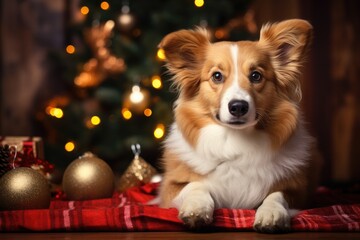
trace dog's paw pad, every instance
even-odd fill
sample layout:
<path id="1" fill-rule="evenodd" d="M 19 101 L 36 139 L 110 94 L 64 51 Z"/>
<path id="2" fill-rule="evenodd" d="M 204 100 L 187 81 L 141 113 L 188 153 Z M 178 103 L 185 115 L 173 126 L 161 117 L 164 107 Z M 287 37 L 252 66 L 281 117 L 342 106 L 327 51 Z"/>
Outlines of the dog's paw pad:
<path id="1" fill-rule="evenodd" d="M 286 225 L 276 224 L 267 223 L 265 224 L 261 222 L 258 222 L 254 224 L 254 227 L 255 231 L 265 233 L 285 233 L 290 231 L 291 230 L 290 225 Z"/>
<path id="2" fill-rule="evenodd" d="M 188 211 L 182 211 L 179 213 L 179 217 L 184 223 L 186 225 L 192 229 L 197 229 L 202 228 L 211 224 L 213 220 L 212 213 L 212 212 L 198 210 L 197 212 L 196 210 L 194 211 L 186 212 Z"/>

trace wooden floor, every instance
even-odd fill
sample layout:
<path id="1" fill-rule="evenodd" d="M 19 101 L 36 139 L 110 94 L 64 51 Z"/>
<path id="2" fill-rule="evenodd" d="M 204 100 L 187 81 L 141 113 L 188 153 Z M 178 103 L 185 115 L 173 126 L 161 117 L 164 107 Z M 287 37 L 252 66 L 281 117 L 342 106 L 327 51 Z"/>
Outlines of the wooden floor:
<path id="1" fill-rule="evenodd" d="M 114 240 L 124 239 L 128 240 L 157 239 L 186 240 L 257 240 L 267 239 L 265 240 L 274 239 L 300 239 L 304 240 L 313 239 L 340 239 L 345 240 L 349 239 L 353 240 L 360 239 L 360 233 L 301 233 L 279 234 L 267 235 L 269 234 L 260 234 L 252 232 L 237 232 L 215 233 L 197 233 L 175 232 L 143 232 L 131 233 L 109 232 L 96 232 L 92 233 L 6 233 L 0 234 L 0 240 L 18 240 L 25 239 L 30 240 L 34 239 L 39 240 L 47 239 L 55 240 L 59 239 L 74 240 Z"/>

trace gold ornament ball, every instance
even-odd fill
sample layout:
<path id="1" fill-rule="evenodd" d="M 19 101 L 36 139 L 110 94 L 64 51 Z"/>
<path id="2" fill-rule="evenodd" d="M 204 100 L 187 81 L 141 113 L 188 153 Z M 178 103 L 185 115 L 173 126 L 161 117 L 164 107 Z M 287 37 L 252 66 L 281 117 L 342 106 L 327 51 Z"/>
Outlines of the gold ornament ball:
<path id="1" fill-rule="evenodd" d="M 51 193 L 50 192 L 50 186 L 48 182 L 44 176 L 35 170 L 30 168 L 20 167 L 7 172 L 4 176 L 0 178 L 0 210 L 13 210 L 36 209 L 41 209 L 48 208 L 50 204 Z"/>
<path id="2" fill-rule="evenodd" d="M 114 175 L 109 165 L 105 162 L 91 153 L 85 153 L 85 154 L 72 162 L 66 169 L 64 173 L 63 178 L 62 186 L 67 198 L 70 200 L 86 200 L 104 198 L 108 198 L 112 196 L 114 189 Z"/>

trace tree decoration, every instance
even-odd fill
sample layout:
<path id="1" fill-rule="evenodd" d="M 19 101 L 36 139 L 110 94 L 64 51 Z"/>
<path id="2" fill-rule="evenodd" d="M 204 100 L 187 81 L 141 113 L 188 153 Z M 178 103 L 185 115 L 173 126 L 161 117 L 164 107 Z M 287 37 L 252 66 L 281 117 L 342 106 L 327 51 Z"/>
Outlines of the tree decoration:
<path id="1" fill-rule="evenodd" d="M 164 66 L 166 57 L 163 49 L 156 48 L 162 38 L 170 32 L 181 29 L 189 29 L 199 26 L 207 28 L 212 36 L 222 40 L 236 41 L 242 39 L 253 39 L 253 12 L 247 12 L 253 0 L 235 1 L 231 0 L 213 1 L 190 1 L 166 0 L 137 1 L 121 0 L 91 1 L 81 0 L 69 3 L 70 16 L 66 31 L 68 41 L 57 55 L 53 55 L 54 65 L 63 70 L 59 75 L 56 87 L 59 86 L 60 94 L 69 98 L 66 103 L 49 104 L 44 100 L 42 115 L 37 114 L 39 123 L 44 129 L 45 146 L 49 161 L 57 163 L 57 167 L 65 168 L 71 161 L 81 155 L 84 150 L 89 150 L 105 159 L 112 166 L 117 166 L 118 171 L 123 172 L 133 159 L 127 150 L 132 142 L 139 142 L 144 150 L 149 153 L 147 162 L 155 162 L 161 151 L 161 141 L 167 136 L 166 128 L 173 120 L 172 108 L 176 94 L 171 87 L 170 74 L 166 74 Z M 102 122 L 91 121 L 92 116 L 98 116 Z M 114 64 L 110 64 L 110 59 Z"/>
<path id="2" fill-rule="evenodd" d="M 38 156 L 44 154 L 39 154 L 40 150 L 39 151 L 40 146 L 35 144 L 36 140 L 21 140 L 20 141 L 21 137 L 5 137 L 3 142 L 7 144 L 0 145 L 0 176 L 10 170 L 21 167 L 26 167 L 31 168 L 37 171 L 46 177 L 48 175 L 54 170 L 54 165 L 43 159 Z"/>
<path id="3" fill-rule="evenodd" d="M 115 24 L 113 20 L 109 20 L 102 24 L 94 25 L 89 29 L 85 30 L 84 34 L 87 41 L 93 52 L 94 57 L 84 64 L 82 70 L 78 76 L 74 80 L 75 85 L 82 88 L 99 86 L 98 85 L 110 75 L 118 74 L 124 71 L 126 67 L 124 60 L 110 53 L 110 51 L 107 45 L 108 42 Z"/>
<path id="4" fill-rule="evenodd" d="M 54 164 L 52 164 L 47 161 L 46 160 L 35 157 L 33 151 L 35 150 L 31 147 L 33 146 L 24 145 L 22 151 L 17 151 L 17 152 L 14 157 L 14 162 L 13 164 L 14 168 L 19 167 L 26 167 L 31 168 L 38 171 L 40 173 L 45 176 L 51 173 L 54 169 Z"/>
<path id="5" fill-rule="evenodd" d="M 141 113 L 141 115 L 147 106 L 148 106 L 149 102 L 149 93 L 146 89 L 141 89 L 139 85 L 135 84 L 132 87 L 131 92 L 128 92 L 125 96 L 123 107 L 128 109 L 139 114 Z"/>
<path id="6" fill-rule="evenodd" d="M 62 184 L 63 190 L 66 195 L 67 199 L 72 200 L 86 200 L 103 198 L 107 198 L 112 196 L 114 189 L 114 176 L 112 170 L 108 164 L 104 161 L 93 154 L 88 152 L 83 155 L 77 159 L 70 163 L 70 164 L 66 169 L 63 176 L 63 180 Z"/>
<path id="7" fill-rule="evenodd" d="M 134 16 L 130 13 L 130 9 L 129 2 L 124 0 L 123 3 L 123 5 L 121 9 L 121 12 L 118 18 L 118 22 L 120 26 L 120 29 L 124 31 L 128 31 L 133 28 L 133 27 L 135 24 L 135 20 Z"/>
<path id="8" fill-rule="evenodd" d="M 135 144 L 131 146 L 131 148 L 134 154 L 134 158 L 130 164 L 127 169 L 121 177 L 118 184 L 117 190 L 121 192 L 127 189 L 128 188 L 141 185 L 141 184 L 150 182 L 155 175 L 157 175 L 157 170 L 153 167 L 142 158 L 140 157 L 141 149 L 140 145 L 139 144 Z"/>
<path id="9" fill-rule="evenodd" d="M 8 172 L 0 178 L 0 210 L 13 210 L 36 209 L 41 209 L 48 208 L 50 204 L 50 186 L 48 182 L 44 176 L 37 171 L 33 169 L 25 167 L 20 167 L 12 170 Z"/>

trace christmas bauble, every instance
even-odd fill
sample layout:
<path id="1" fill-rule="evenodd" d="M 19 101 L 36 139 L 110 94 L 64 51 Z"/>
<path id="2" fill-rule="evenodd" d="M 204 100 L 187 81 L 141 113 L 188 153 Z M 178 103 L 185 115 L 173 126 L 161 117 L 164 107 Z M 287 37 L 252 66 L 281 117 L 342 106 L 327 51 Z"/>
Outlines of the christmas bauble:
<path id="1" fill-rule="evenodd" d="M 136 20 L 134 16 L 130 11 L 130 7 L 127 5 L 123 5 L 121 9 L 121 13 L 118 18 L 118 22 L 120 26 L 121 29 L 119 30 L 127 31 L 133 28 L 135 24 L 135 20 Z"/>
<path id="2" fill-rule="evenodd" d="M 108 164 L 102 160 L 91 153 L 85 153 L 85 154 L 72 162 L 66 169 L 63 176 L 62 186 L 67 198 L 70 200 L 87 200 L 92 199 L 107 198 L 112 196 L 114 189 L 114 176 L 112 170 Z"/>
<path id="3" fill-rule="evenodd" d="M 30 168 L 20 167 L 7 172 L 4 176 L 0 178 L 0 210 L 12 210 L 35 209 L 41 209 L 48 208 L 50 204 L 50 186 L 48 182 L 43 175 L 36 171 Z"/>
<path id="4" fill-rule="evenodd" d="M 141 149 L 140 144 L 132 144 L 131 148 L 134 154 L 134 158 L 124 173 L 120 178 L 117 188 L 117 190 L 121 192 L 125 190 L 130 187 L 139 186 L 144 183 L 152 182 L 154 177 L 157 173 L 156 169 L 153 167 L 148 163 L 141 157 L 140 158 Z"/>

